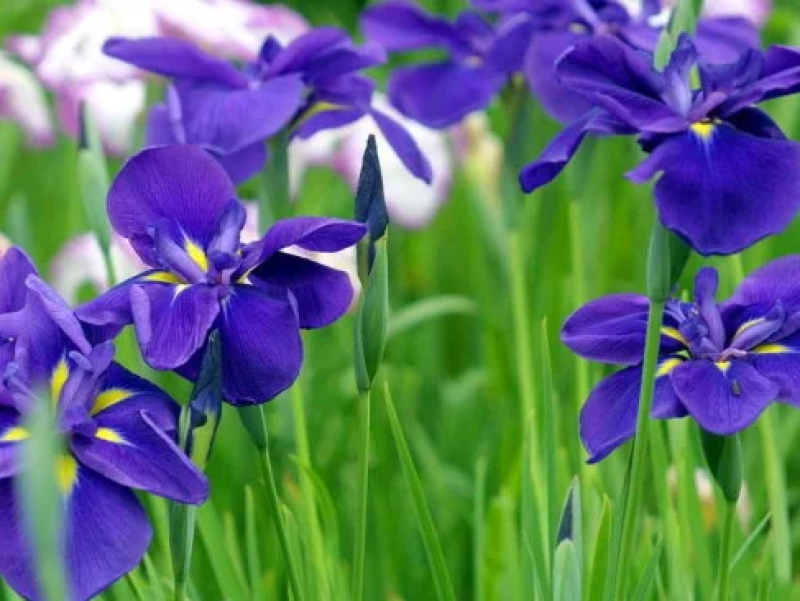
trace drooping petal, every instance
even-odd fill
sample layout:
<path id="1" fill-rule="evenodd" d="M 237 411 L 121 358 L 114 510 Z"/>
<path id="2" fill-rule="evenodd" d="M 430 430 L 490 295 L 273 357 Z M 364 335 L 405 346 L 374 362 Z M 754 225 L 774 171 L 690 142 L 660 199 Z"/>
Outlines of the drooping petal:
<path id="1" fill-rule="evenodd" d="M 525 14 L 518 14 L 504 21 L 497 26 L 495 39 L 485 55 L 486 65 L 497 72 L 511 76 L 521 71 L 525 60 L 525 55 L 530 45 L 535 24 L 532 18 Z"/>
<path id="2" fill-rule="evenodd" d="M 556 69 L 561 82 L 569 88 L 582 94 L 598 106 L 602 107 L 621 121 L 641 131 L 657 133 L 668 133 L 683 130 L 686 126 L 686 118 L 664 102 L 662 95 L 667 85 L 662 75 L 655 70 L 648 55 L 634 50 L 618 39 L 610 36 L 600 36 L 579 43 L 559 61 Z"/>
<path id="3" fill-rule="evenodd" d="M 737 130 L 729 124 L 709 124 L 668 138 L 658 145 L 649 157 L 627 176 L 634 182 L 643 183 L 663 171 L 655 189 L 656 203 L 662 223 L 683 237 L 701 254 L 730 254 L 740 251 L 767 236 L 781 232 L 793 219 L 800 205 L 800 196 L 796 192 L 800 187 L 800 146 L 790 141 L 760 138 Z"/>
<path id="4" fill-rule="evenodd" d="M 355 108 L 348 106 L 334 106 L 331 108 L 321 103 L 320 110 L 312 109 L 310 113 L 302 119 L 295 135 L 302 140 L 307 140 L 322 132 L 339 129 L 356 122 L 367 114 L 365 109 L 359 107 Z"/>
<path id="5" fill-rule="evenodd" d="M 429 47 L 447 47 L 463 44 L 456 28 L 445 19 L 428 13 L 415 4 L 399 1 L 388 1 L 368 8 L 363 12 L 360 21 L 361 27 L 367 40 L 373 43 L 379 44 L 391 52 L 409 51 Z"/>
<path id="6" fill-rule="evenodd" d="M 98 414 L 96 419 L 98 428 L 93 436 L 74 435 L 72 442 L 72 449 L 81 463 L 120 485 L 141 490 L 183 503 L 200 504 L 207 499 L 209 491 L 208 480 L 166 434 L 158 429 L 146 413 L 141 412 L 137 415 L 131 414 L 126 415 Z"/>
<path id="7" fill-rule="evenodd" d="M 590 456 L 589 463 L 596 463 L 603 459 L 635 434 L 642 372 L 641 365 L 624 369 L 603 380 L 592 392 L 581 412 L 580 421 L 580 432 L 581 438 Z M 686 412 L 676 396 L 669 378 L 668 373 L 680 363 L 680 359 L 667 359 L 661 362 L 656 383 L 652 417 L 658 419 L 668 419 L 686 416 Z"/>
<path id="8" fill-rule="evenodd" d="M 72 599 L 91 599 L 139 564 L 150 543 L 152 531 L 145 512 L 132 492 L 73 462 L 75 478 L 66 494 L 65 515 L 65 571 L 68 577 Z M 36 579 L 31 547 L 23 528 L 22 512 L 12 479 L 2 479 L 0 483 L 0 535 L 4 543 L 0 546 L 0 573 L 9 585 L 23 597 L 35 599 L 41 598 Z M 75 461 L 69 457 L 63 461 Z"/>
<path id="9" fill-rule="evenodd" d="M 237 184 L 243 183 L 265 168 L 268 160 L 268 154 L 267 145 L 263 142 L 258 142 L 231 153 L 222 153 L 209 151 L 225 170 L 233 182 Z"/>
<path id="10" fill-rule="evenodd" d="M 333 269 L 311 260 L 278 251 L 251 273 L 250 278 L 254 284 L 279 294 L 288 290 L 296 301 L 300 327 L 305 328 L 318 328 L 326 326 L 340 318 L 347 310 L 352 302 L 353 292 L 349 277 L 346 272 Z"/>
<path id="11" fill-rule="evenodd" d="M 29 275 L 36 275 L 37 271 L 32 261 L 23 250 L 16 246 L 12 246 L 0 257 L 0 278 L 4 284 L 0 288 L 0 313 L 7 313 L 20 310 L 25 303 L 26 295 L 26 288 L 25 283 Z"/>
<path id="12" fill-rule="evenodd" d="M 758 417 L 777 397 L 779 387 L 760 373 L 757 369 L 744 361 L 736 360 L 716 363 L 710 360 L 696 360 L 683 363 L 671 372 L 670 377 L 679 399 L 704 430 L 721 435 L 729 435 L 742 430 L 754 422 Z"/>
<path id="13" fill-rule="evenodd" d="M 588 134 L 592 133 L 600 135 L 616 135 L 631 134 L 636 132 L 604 112 L 594 110 L 568 126 L 553 139 L 536 161 L 525 167 L 520 174 L 520 184 L 525 193 L 530 193 L 555 179 L 569 163 Z"/>
<path id="14" fill-rule="evenodd" d="M 223 398 L 235 405 L 257 404 L 268 401 L 291 386 L 298 376 L 302 361 L 303 353 L 297 314 L 288 296 L 273 295 L 255 286 L 235 286 L 232 293 L 225 301 L 219 324 L 223 365 Z"/>
<path id="15" fill-rule="evenodd" d="M 470 113 L 487 108 L 505 82 L 505 77 L 494 71 L 481 66 L 473 66 L 453 61 L 403 67 L 395 70 L 389 84 L 389 95 L 392 105 L 405 115 L 429 127 L 436 129 L 446 128 L 459 122 Z"/>
<path id="16" fill-rule="evenodd" d="M 787 402 L 800 407 L 800 335 L 795 334 L 778 342 L 762 344 L 753 349 L 747 356 L 747 360 L 761 375 L 769 380 L 777 387 L 776 400 Z"/>
<path id="17" fill-rule="evenodd" d="M 432 182 L 433 176 L 431 164 L 414 139 L 402 125 L 381 111 L 373 109 L 371 115 L 383 135 L 397 155 L 412 174 L 429 184 Z"/>
<path id="18" fill-rule="evenodd" d="M 114 180 L 108 195 L 108 210 L 110 219 L 116 231 L 126 238 L 151 236 L 151 230 L 165 220 L 178 224 L 184 233 L 203 248 L 211 240 L 216 232 L 218 222 L 228 202 L 237 197 L 234 185 L 221 166 L 203 150 L 189 145 L 175 145 L 145 149 L 128 161 Z M 182 246 L 186 240 L 176 240 Z M 143 256 L 144 261 L 153 258 Z"/>
<path id="19" fill-rule="evenodd" d="M 104 44 L 103 51 L 108 55 L 150 72 L 172 78 L 183 79 L 206 80 L 233 87 L 245 87 L 249 84 L 247 78 L 230 64 L 205 53 L 193 44 L 182 40 L 165 38 L 142 38 L 138 39 L 110 38 Z"/>
<path id="20" fill-rule="evenodd" d="M 270 75 L 282 74 L 301 71 L 314 62 L 329 48 L 348 43 L 349 39 L 346 32 L 338 27 L 319 27 L 305 33 L 298 37 L 289 44 L 276 56 L 269 69 Z"/>
<path id="21" fill-rule="evenodd" d="M 204 284 L 186 285 L 148 283 L 133 286 L 130 293 L 132 314 L 140 347 L 147 362 L 156 369 L 166 370 L 175 369 L 188 361 L 203 344 L 210 329 L 220 310 L 216 288 Z"/>
<path id="22" fill-rule="evenodd" d="M 608 296 L 589 302 L 568 318 L 562 329 L 561 336 L 563 342 L 574 352 L 587 359 L 613 364 L 626 365 L 635 365 L 643 360 L 644 354 L 649 305 L 647 298 L 643 296 L 630 294 L 617 294 Z M 662 353 L 675 352 L 685 347 L 685 343 L 679 341 L 680 335 L 674 327 L 670 327 L 670 321 L 667 316 L 662 332 L 661 347 Z"/>

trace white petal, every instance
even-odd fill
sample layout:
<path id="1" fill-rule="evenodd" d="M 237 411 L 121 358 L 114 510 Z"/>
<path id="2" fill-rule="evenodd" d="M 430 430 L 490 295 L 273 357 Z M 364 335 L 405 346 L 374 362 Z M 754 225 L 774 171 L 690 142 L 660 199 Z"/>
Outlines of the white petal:
<path id="1" fill-rule="evenodd" d="M 35 145 L 40 146 L 52 143 L 54 136 L 49 109 L 42 88 L 31 71 L 9 59 L 7 54 L 0 52 L 0 118 L 5 117 L 18 122 L 24 129 L 30 142 Z"/>

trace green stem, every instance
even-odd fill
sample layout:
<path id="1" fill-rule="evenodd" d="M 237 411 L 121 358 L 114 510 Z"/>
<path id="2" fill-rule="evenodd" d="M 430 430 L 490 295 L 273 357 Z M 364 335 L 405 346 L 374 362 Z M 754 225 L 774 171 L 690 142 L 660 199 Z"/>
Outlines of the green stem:
<path id="1" fill-rule="evenodd" d="M 533 362 L 528 313 L 528 299 L 525 278 L 525 260 L 520 233 L 515 231 L 509 233 L 509 248 L 511 267 L 511 297 L 513 320 L 515 353 L 516 357 L 518 382 L 521 401 L 521 425 L 523 429 L 523 435 L 526 421 L 529 415 L 535 411 L 535 387 L 533 371 Z"/>
<path id="2" fill-rule="evenodd" d="M 717 597 L 718 601 L 728 601 L 729 595 L 730 557 L 733 531 L 734 519 L 736 512 L 736 503 L 731 502 L 727 502 L 725 512 L 722 535 L 718 573 L 718 582 Z"/>
<path id="3" fill-rule="evenodd" d="M 371 391 L 367 390 L 359 395 L 359 407 L 361 419 L 360 428 L 361 436 L 358 463 L 359 484 L 358 505 L 356 520 L 356 529 L 353 574 L 353 601 L 360 601 L 363 597 L 367 522 L 368 500 L 369 458 L 370 430 Z"/>
<path id="4" fill-rule="evenodd" d="M 648 444 L 649 422 L 654 393 L 662 324 L 665 302 L 661 300 L 651 300 L 647 328 L 645 352 L 637 420 L 636 436 L 633 441 L 632 463 L 629 475 L 629 489 L 624 498 L 622 532 L 620 541 L 616 572 L 614 576 L 614 599 L 624 599 L 625 586 L 631 579 L 630 557 L 633 538 L 639 516 L 643 488 L 645 484 L 646 453 Z"/>
<path id="5" fill-rule="evenodd" d="M 581 306 L 587 299 L 585 263 L 583 243 L 584 239 L 582 231 L 580 210 L 581 202 L 574 197 L 569 204 L 570 238 L 570 247 L 572 258 L 573 280 L 573 306 Z M 576 396 L 580 405 L 588 397 L 590 380 L 589 371 L 589 362 L 578 358 L 577 365 Z"/>
<path id="6" fill-rule="evenodd" d="M 286 565 L 290 586 L 295 601 L 302 601 L 303 595 L 294 559 L 290 548 L 281 510 L 281 505 L 278 494 L 273 470 L 269 444 L 269 435 L 265 413 L 265 405 L 259 405 L 259 412 L 263 438 L 265 442 L 264 448 L 258 453 L 260 466 L 267 490 L 267 497 L 269 505 L 269 509 L 273 516 L 277 534 Z"/>

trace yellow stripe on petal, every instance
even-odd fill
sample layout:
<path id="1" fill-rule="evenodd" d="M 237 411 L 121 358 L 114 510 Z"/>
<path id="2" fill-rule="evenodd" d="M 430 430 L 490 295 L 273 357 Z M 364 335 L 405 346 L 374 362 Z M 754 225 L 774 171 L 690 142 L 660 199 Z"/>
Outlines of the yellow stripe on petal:
<path id="1" fill-rule="evenodd" d="M 661 363 L 658 367 L 656 374 L 656 378 L 662 377 L 667 375 L 677 367 L 683 363 L 684 360 L 672 358 L 674 359 L 669 359 Z"/>
<path id="2" fill-rule="evenodd" d="M 708 140 L 713 134 L 719 121 L 715 120 L 705 120 L 693 123 L 690 127 L 691 131 L 703 140 Z"/>
<path id="3" fill-rule="evenodd" d="M 157 271 L 147 275 L 143 279 L 146 281 L 179 285 L 184 283 L 182 279 L 175 275 L 169 272 Z"/>
<path id="4" fill-rule="evenodd" d="M 204 272 L 208 271 L 209 265 L 209 261 L 203 249 L 191 240 L 186 240 L 185 245 L 185 249 L 188 255 L 201 269 Z"/>
<path id="5" fill-rule="evenodd" d="M 668 337 L 673 339 L 679 342 L 688 348 L 689 346 L 689 342 L 678 329 L 671 327 L 666 326 L 661 328 L 661 334 Z"/>
<path id="6" fill-rule="evenodd" d="M 66 359 L 62 358 L 57 365 L 51 376 L 51 394 L 52 404 L 56 405 L 59 401 L 63 388 L 69 377 L 69 368 Z"/>
<path id="7" fill-rule="evenodd" d="M 100 393 L 96 398 L 93 406 L 91 410 L 91 415 L 93 416 L 105 410 L 126 400 L 136 393 L 120 388 L 111 388 Z"/>
<path id="8" fill-rule="evenodd" d="M 731 365 L 730 361 L 721 361 L 717 362 L 714 363 L 717 367 L 723 374 L 727 372 Z"/>
<path id="9" fill-rule="evenodd" d="M 765 344 L 754 348 L 750 352 L 757 354 L 777 354 L 794 353 L 797 351 L 790 347 L 784 345 L 778 344 Z"/>
<path id="10" fill-rule="evenodd" d="M 762 323 L 766 320 L 762 316 L 761 318 L 753 319 L 743 323 L 737 330 L 732 338 L 735 338 L 742 334 L 753 327 Z"/>
<path id="11" fill-rule="evenodd" d="M 19 442 L 24 440 L 28 438 L 29 434 L 24 428 L 20 427 L 11 427 L 3 433 L 0 437 L 0 443 L 8 443 Z"/>
<path id="12" fill-rule="evenodd" d="M 116 431 L 110 428 L 101 427 L 96 430 L 95 437 L 98 439 L 108 442 L 116 444 L 126 444 L 127 441 Z"/>
<path id="13" fill-rule="evenodd" d="M 63 495 L 67 495 L 71 493 L 77 483 L 78 477 L 78 466 L 77 462 L 73 456 L 68 454 L 63 454 L 57 457 L 55 465 L 56 474 L 56 478 L 59 489 Z"/>

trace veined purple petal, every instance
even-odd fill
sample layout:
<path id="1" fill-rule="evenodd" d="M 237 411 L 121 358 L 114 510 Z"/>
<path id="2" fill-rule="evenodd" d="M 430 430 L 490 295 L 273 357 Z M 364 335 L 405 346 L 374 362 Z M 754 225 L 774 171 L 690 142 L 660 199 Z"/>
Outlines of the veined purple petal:
<path id="1" fill-rule="evenodd" d="M 131 414 L 123 416 L 108 414 L 99 414 L 96 418 L 98 429 L 94 436 L 74 436 L 71 445 L 80 462 L 111 480 L 126 487 L 145 491 L 183 503 L 201 504 L 208 498 L 209 488 L 207 479 L 166 434 L 158 429 L 145 412 L 135 416 Z"/>
<path id="2" fill-rule="evenodd" d="M 670 137 L 659 144 L 648 158 L 627 176 L 634 182 L 643 183 L 663 171 L 655 189 L 656 201 L 660 218 L 663 224 L 683 237 L 701 254 L 730 254 L 740 251 L 767 236 L 781 232 L 791 221 L 800 207 L 800 146 L 793 142 L 755 137 L 724 123 L 712 124 Z"/>
<path id="3" fill-rule="evenodd" d="M 709 360 L 696 360 L 683 363 L 671 372 L 670 377 L 679 399 L 704 430 L 720 435 L 730 435 L 740 431 L 754 422 L 758 417 L 776 398 L 779 390 L 778 386 L 762 375 L 752 365 L 740 360 L 716 363 Z"/>
<path id="4" fill-rule="evenodd" d="M 230 403 L 236 405 L 259 404 L 270 400 L 291 386 L 298 376 L 302 362 L 303 350 L 299 330 L 298 316 L 287 295 L 273 295 L 255 286 L 234 286 L 232 293 L 225 301 L 219 323 L 223 365 L 223 396 Z"/>
<path id="5" fill-rule="evenodd" d="M 766 343 L 755 348 L 747 355 L 747 360 L 758 373 L 769 380 L 777 387 L 776 400 L 786 402 L 796 406 L 800 406 L 800 334 L 796 333 L 775 343 Z"/>
<path id="6" fill-rule="evenodd" d="M 592 392 L 581 412 L 580 421 L 580 432 L 581 438 L 590 456 L 589 463 L 596 463 L 601 461 L 635 434 L 642 372 L 641 365 L 624 369 L 603 380 Z M 686 416 L 686 412 L 676 396 L 669 378 L 663 373 L 656 381 L 653 410 L 651 416 L 657 419 L 668 419 Z"/>
<path id="7" fill-rule="evenodd" d="M 395 0 L 368 7 L 362 14 L 360 21 L 361 27 L 367 40 L 381 45 L 391 52 L 409 51 L 429 47 L 443 47 L 462 46 L 464 42 L 455 26 L 443 18 L 427 13 L 416 4 Z"/>
<path id="8" fill-rule="evenodd" d="M 203 284 L 183 285 L 148 283 L 133 286 L 130 293 L 132 314 L 140 347 L 147 363 L 156 369 L 167 370 L 174 369 L 186 363 L 203 344 L 210 329 L 220 310 L 220 304 L 217 291 L 214 287 Z"/>
<path id="9" fill-rule="evenodd" d="M 642 131 L 658 133 L 668 133 L 682 130 L 687 126 L 686 118 L 662 100 L 666 85 L 664 77 L 653 68 L 649 55 L 634 50 L 618 39 L 610 36 L 600 36 L 579 43 L 559 61 L 556 70 L 561 82 L 567 87 L 581 94 L 628 125 Z"/>
<path id="10" fill-rule="evenodd" d="M 432 168 L 427 158 L 408 131 L 399 123 L 381 111 L 373 109 L 370 114 L 383 135 L 397 155 L 412 174 L 418 178 L 429 184 L 432 182 L 433 176 Z"/>
<path id="11" fill-rule="evenodd" d="M 314 261 L 278 251 L 251 273 L 250 278 L 254 284 L 276 294 L 285 293 L 287 289 L 295 299 L 300 327 L 305 328 L 319 328 L 329 325 L 345 314 L 353 299 L 353 290 L 347 273 L 323 265 Z"/>
<path id="12" fill-rule="evenodd" d="M 151 230 L 165 220 L 176 223 L 193 242 L 204 248 L 216 234 L 218 222 L 228 202 L 237 197 L 234 185 L 223 169 L 214 159 L 201 149 L 187 145 L 170 146 L 145 149 L 128 161 L 114 180 L 108 195 L 108 210 L 110 219 L 116 231 L 126 238 L 151 237 Z M 152 261 L 152 256 L 141 256 L 146 261 Z M 186 240 L 175 240 L 182 246 Z"/>
<path id="13" fill-rule="evenodd" d="M 25 283 L 29 275 L 36 275 L 37 271 L 32 261 L 23 250 L 16 246 L 12 246 L 0 257 L 0 278 L 4 284 L 0 289 L 0 313 L 7 313 L 20 310 L 24 306 L 26 297 L 26 288 Z"/>
<path id="14" fill-rule="evenodd" d="M 752 305 L 771 307 L 780 301 L 787 315 L 800 312 L 800 255 L 795 254 L 782 257 L 773 261 L 749 274 L 740 284 L 726 305 L 739 305 L 744 307 Z"/>
<path id="15" fill-rule="evenodd" d="M 471 112 L 482 110 L 488 107 L 505 82 L 506 77 L 484 66 L 473 66 L 453 61 L 403 67 L 395 70 L 389 84 L 388 92 L 392 105 L 405 115 L 429 127 L 436 129 L 446 128 L 459 122 Z"/>
<path id="16" fill-rule="evenodd" d="M 207 54 L 191 43 L 177 39 L 163 38 L 143 38 L 137 39 L 111 38 L 103 45 L 103 51 L 108 55 L 150 72 L 177 79 L 189 79 L 211 81 L 228 86 L 244 88 L 248 85 L 248 79 L 230 64 Z"/>
<path id="17" fill-rule="evenodd" d="M 67 497 L 65 517 L 65 566 L 71 592 L 70 598 L 83 600 L 93 598 L 139 564 L 150 543 L 152 532 L 145 512 L 132 492 L 83 467 L 78 467 L 76 484 Z M 23 597 L 35 599 L 40 598 L 31 548 L 23 527 L 22 513 L 12 479 L 2 479 L 0 483 L 0 535 L 4 543 L 0 547 L 0 573 L 9 585 Z"/>

